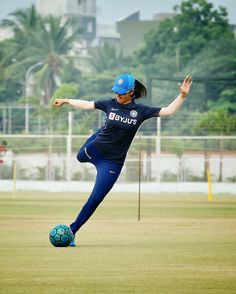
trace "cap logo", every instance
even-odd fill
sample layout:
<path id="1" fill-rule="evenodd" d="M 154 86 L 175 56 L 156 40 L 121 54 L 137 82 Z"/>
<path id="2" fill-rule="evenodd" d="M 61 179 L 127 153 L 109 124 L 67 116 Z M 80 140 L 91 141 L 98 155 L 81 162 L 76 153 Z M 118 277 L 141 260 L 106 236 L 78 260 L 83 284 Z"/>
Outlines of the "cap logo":
<path id="1" fill-rule="evenodd" d="M 119 85 L 123 84 L 123 79 L 119 79 L 117 82 L 118 86 Z"/>

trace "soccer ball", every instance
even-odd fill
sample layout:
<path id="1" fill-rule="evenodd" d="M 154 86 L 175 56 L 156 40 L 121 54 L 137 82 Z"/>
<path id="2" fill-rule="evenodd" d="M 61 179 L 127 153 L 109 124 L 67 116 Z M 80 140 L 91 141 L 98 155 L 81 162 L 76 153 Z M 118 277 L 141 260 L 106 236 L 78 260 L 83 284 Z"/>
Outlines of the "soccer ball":
<path id="1" fill-rule="evenodd" d="M 73 237 L 70 229 L 67 225 L 63 224 L 58 224 L 50 230 L 49 237 L 49 239 L 52 245 L 56 247 L 67 247 L 71 242 Z"/>

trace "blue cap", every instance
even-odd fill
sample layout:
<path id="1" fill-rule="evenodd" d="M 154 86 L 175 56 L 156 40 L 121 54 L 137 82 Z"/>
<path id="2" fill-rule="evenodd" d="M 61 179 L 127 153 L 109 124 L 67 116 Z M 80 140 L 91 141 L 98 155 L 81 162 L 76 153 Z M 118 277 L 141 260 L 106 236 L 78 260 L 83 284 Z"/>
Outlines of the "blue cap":
<path id="1" fill-rule="evenodd" d="M 134 89 L 135 82 L 135 78 L 130 74 L 124 74 L 120 75 L 116 78 L 115 83 L 112 89 L 111 90 L 119 94 L 125 94 Z"/>

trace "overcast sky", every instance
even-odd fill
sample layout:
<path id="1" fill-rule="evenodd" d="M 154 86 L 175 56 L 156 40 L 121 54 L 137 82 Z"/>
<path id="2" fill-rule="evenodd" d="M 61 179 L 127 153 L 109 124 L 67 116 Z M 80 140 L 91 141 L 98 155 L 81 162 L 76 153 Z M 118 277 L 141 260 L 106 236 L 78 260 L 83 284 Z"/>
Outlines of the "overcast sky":
<path id="1" fill-rule="evenodd" d="M 120 0 L 116 1 L 108 0 L 97 0 L 98 13 L 97 18 L 98 23 L 103 24 L 115 24 L 116 21 L 128 15 L 136 10 L 141 10 L 141 19 L 152 19 L 153 13 L 158 12 L 173 12 L 173 6 L 181 3 L 181 0 Z M 7 14 L 18 8 L 27 7 L 36 2 L 36 0 L 0 0 L 0 19 L 6 18 Z M 222 6 L 226 7 L 228 11 L 230 23 L 236 24 L 236 0 L 209 0 L 209 2 L 213 3 L 215 8 Z M 53 0 L 47 0 L 50 1 L 55 1 Z"/>

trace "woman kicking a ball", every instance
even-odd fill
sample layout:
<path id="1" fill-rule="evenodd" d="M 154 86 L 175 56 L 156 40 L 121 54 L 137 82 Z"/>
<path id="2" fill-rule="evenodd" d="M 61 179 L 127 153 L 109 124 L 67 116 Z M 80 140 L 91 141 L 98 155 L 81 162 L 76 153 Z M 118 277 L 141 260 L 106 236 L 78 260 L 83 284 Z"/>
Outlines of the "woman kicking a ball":
<path id="1" fill-rule="evenodd" d="M 147 119 L 158 116 L 168 116 L 173 114 L 180 108 L 189 92 L 193 79 L 189 76 L 185 77 L 184 81 L 179 86 L 179 95 L 166 107 L 151 107 L 141 104 L 136 104 L 135 100 L 146 96 L 147 92 L 146 87 L 130 74 L 123 74 L 118 76 L 112 89 L 115 94 L 115 98 L 107 100 L 89 101 L 74 99 L 55 99 L 54 104 L 57 108 L 65 104 L 87 110 L 99 109 L 106 113 L 106 120 L 103 127 L 97 130 L 85 143 L 78 152 L 77 159 L 81 162 L 90 162 L 97 168 L 97 174 L 95 184 L 91 194 L 75 220 L 70 226 L 72 232 L 74 236 L 81 227 L 90 217 L 111 189 L 117 180 L 119 176 L 125 160 L 127 152 L 137 131 L 142 123 Z M 70 245 L 75 246 L 74 238 Z"/>

